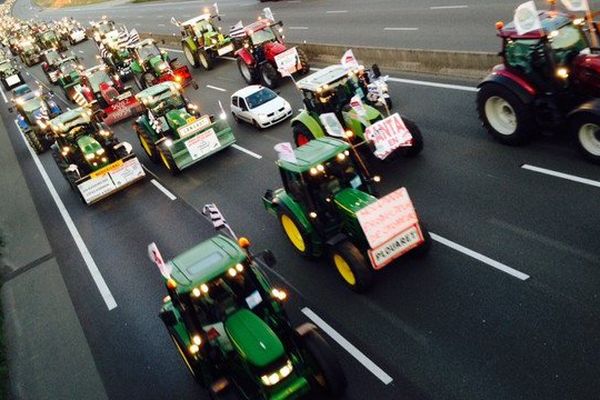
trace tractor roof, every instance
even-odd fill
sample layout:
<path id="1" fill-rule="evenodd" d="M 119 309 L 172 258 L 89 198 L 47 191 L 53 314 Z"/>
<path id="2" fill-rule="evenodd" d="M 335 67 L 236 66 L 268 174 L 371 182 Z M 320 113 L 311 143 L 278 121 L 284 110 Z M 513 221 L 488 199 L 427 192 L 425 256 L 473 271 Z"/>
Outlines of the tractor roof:
<path id="1" fill-rule="evenodd" d="M 66 132 L 72 127 L 77 125 L 89 123 L 91 119 L 90 113 L 86 109 L 79 107 L 65 112 L 56 117 L 50 121 L 51 127 L 54 132 Z"/>
<path id="2" fill-rule="evenodd" d="M 546 35 L 565 26 L 573 23 L 571 19 L 565 14 L 557 12 L 540 11 L 538 15 L 541 22 L 544 35 Z M 537 30 L 520 35 L 518 34 L 513 22 L 511 22 L 498 32 L 498 36 L 504 38 L 517 39 L 540 39 L 543 33 Z"/>
<path id="3" fill-rule="evenodd" d="M 328 67 L 322 69 L 302 79 L 297 82 L 297 88 L 307 90 L 314 92 L 320 87 L 326 84 L 329 84 L 338 80 L 343 77 L 347 76 L 348 72 L 342 65 L 338 64 L 339 65 L 332 65 Z"/>
<path id="4" fill-rule="evenodd" d="M 190 19 L 181 23 L 181 26 L 187 26 L 194 25 L 198 22 L 203 21 L 210 21 L 211 17 L 211 15 L 209 14 L 203 14 L 196 17 Z"/>
<path id="5" fill-rule="evenodd" d="M 150 98 L 168 90 L 173 91 L 171 92 L 179 91 L 177 84 L 171 81 L 166 81 L 152 86 L 136 94 L 136 98 L 140 100 Z"/>
<path id="6" fill-rule="evenodd" d="M 259 31 L 267 28 L 271 26 L 271 21 L 267 19 L 260 19 L 248 25 L 243 28 L 246 34 L 250 34 L 253 32 Z"/>
<path id="7" fill-rule="evenodd" d="M 227 272 L 230 268 L 243 261 L 246 257 L 245 253 L 234 240 L 222 235 L 217 235 L 193 247 L 169 261 L 172 267 L 171 277 L 176 281 L 179 293 L 185 293 L 190 291 L 201 284 L 209 281 Z"/>
<path id="8" fill-rule="evenodd" d="M 337 156 L 339 153 L 349 149 L 350 145 L 343 141 L 338 139 L 327 137 L 311 140 L 310 142 L 294 150 L 294 153 L 296 158 L 295 162 L 280 160 L 276 161 L 279 167 L 286 170 L 297 173 L 302 173 Z"/>

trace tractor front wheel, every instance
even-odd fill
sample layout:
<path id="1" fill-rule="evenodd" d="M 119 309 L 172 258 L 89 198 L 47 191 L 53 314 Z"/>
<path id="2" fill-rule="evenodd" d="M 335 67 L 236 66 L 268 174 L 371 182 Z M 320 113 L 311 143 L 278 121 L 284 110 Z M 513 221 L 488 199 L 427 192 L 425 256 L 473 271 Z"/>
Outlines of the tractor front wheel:
<path id="1" fill-rule="evenodd" d="M 479 117 L 487 131 L 497 140 L 504 144 L 511 145 L 518 145 L 523 144 L 529 141 L 532 135 L 532 131 L 535 127 L 529 107 L 514 93 L 506 87 L 496 84 L 489 83 L 482 86 L 477 95 L 477 106 Z"/>
<path id="2" fill-rule="evenodd" d="M 258 79 L 256 68 L 253 67 L 245 63 L 242 59 L 238 57 L 237 62 L 239 71 L 244 79 L 248 85 L 251 85 L 257 83 Z"/>
<path id="3" fill-rule="evenodd" d="M 301 68 L 299 72 L 304 75 L 304 74 L 308 74 L 310 71 L 310 65 L 308 59 L 305 52 L 301 49 L 298 48 L 297 50 L 299 62 L 300 62 Z"/>
<path id="4" fill-rule="evenodd" d="M 361 293 L 365 291 L 372 285 L 373 277 L 373 271 L 369 263 L 363 254 L 354 244 L 346 240 L 335 245 L 331 250 L 330 256 L 332 263 L 348 287 L 357 293 Z"/>
<path id="5" fill-rule="evenodd" d="M 277 87 L 280 79 L 280 75 L 272 64 L 267 62 L 260 66 L 260 80 L 263 85 L 272 89 Z"/>
<path id="6" fill-rule="evenodd" d="M 187 44 L 183 44 L 183 52 L 186 59 L 190 65 L 194 68 L 198 68 L 199 64 L 196 56 L 192 49 Z"/>
<path id="7" fill-rule="evenodd" d="M 165 167 L 169 171 L 171 175 L 178 175 L 180 172 L 180 170 L 176 164 L 172 154 L 168 146 L 163 142 L 156 146 L 160 159 Z"/>
<path id="8" fill-rule="evenodd" d="M 330 346 L 319 332 L 316 326 L 310 323 L 305 323 L 295 329 L 300 337 L 308 354 L 310 359 L 314 362 L 313 383 L 327 395 L 336 398 L 344 394 L 347 384 L 347 380 L 344 372 L 335 354 Z"/>
<path id="9" fill-rule="evenodd" d="M 308 257 L 312 256 L 312 252 L 310 236 L 304 227 L 300 224 L 295 216 L 287 210 L 283 209 L 279 209 L 278 215 L 278 219 L 284 233 L 296 251 L 300 254 Z"/>
<path id="10" fill-rule="evenodd" d="M 42 142 L 41 142 L 36 134 L 32 129 L 25 134 L 27 141 L 36 154 L 40 154 L 44 152 L 46 148 Z"/>
<path id="11" fill-rule="evenodd" d="M 214 60 L 209 53 L 208 53 L 204 50 L 200 49 L 198 53 L 198 58 L 200 63 L 204 69 L 208 71 L 212 69 L 214 65 Z"/>
<path id="12" fill-rule="evenodd" d="M 592 162 L 600 164 L 600 117 L 593 114 L 586 113 L 576 116 L 571 123 L 571 132 L 577 143 L 579 149 L 586 158 Z"/>
<path id="13" fill-rule="evenodd" d="M 294 143 L 299 147 L 308 143 L 315 138 L 311 131 L 304 125 L 300 123 L 297 123 L 292 126 L 294 141 Z"/>
<path id="14" fill-rule="evenodd" d="M 409 157 L 413 157 L 417 155 L 422 151 L 424 144 L 423 138 L 419 128 L 416 123 L 406 118 L 403 118 L 404 123 L 412 136 L 412 146 L 404 148 L 404 156 Z"/>
<path id="15" fill-rule="evenodd" d="M 141 145 L 148 157 L 152 162 L 157 163 L 160 161 L 160 156 L 159 156 L 157 148 L 152 140 L 148 134 L 139 126 L 135 125 L 135 130 Z"/>

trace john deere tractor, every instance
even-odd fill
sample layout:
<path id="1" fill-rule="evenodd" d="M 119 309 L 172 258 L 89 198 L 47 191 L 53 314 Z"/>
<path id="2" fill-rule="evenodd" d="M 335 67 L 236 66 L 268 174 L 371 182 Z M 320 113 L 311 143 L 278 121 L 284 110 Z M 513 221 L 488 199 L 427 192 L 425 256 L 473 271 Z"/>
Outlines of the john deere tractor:
<path id="1" fill-rule="evenodd" d="M 65 94 L 66 97 L 78 105 L 84 105 L 85 101 L 81 92 L 81 74 L 85 67 L 80 63 L 78 58 L 74 56 L 71 57 L 65 58 L 59 62 L 58 69 L 57 82 Z"/>
<path id="2" fill-rule="evenodd" d="M 220 27 L 216 27 L 214 23 L 214 19 L 221 19 L 218 15 L 204 14 L 183 22 L 174 21 L 181 31 L 183 52 L 190 65 L 196 68 L 201 66 L 206 70 L 212 69 L 217 58 L 234 53 L 234 44 L 231 38 L 222 34 Z"/>
<path id="3" fill-rule="evenodd" d="M 218 229 L 216 236 L 202 242 L 165 262 L 154 242 L 148 248 L 150 258 L 159 268 L 163 276 L 168 296 L 163 299 L 160 316 L 172 341 L 186 366 L 197 382 L 208 390 L 211 399 L 288 400 L 313 397 L 315 391 L 334 397 L 342 395 L 346 386 L 346 378 L 334 353 L 317 328 L 308 322 L 293 328 L 283 306 L 287 296 L 285 291 L 272 286 L 262 269 L 266 266 L 273 268 L 275 261 L 269 250 L 255 256 L 249 249 L 249 241 L 245 238 L 236 239 L 214 205 L 206 205 L 204 210 Z"/>
<path id="4" fill-rule="evenodd" d="M 28 36 L 21 40 L 18 45 L 18 50 L 19 56 L 22 62 L 29 67 L 41 62 L 41 50 L 39 46 L 32 37 Z"/>
<path id="5" fill-rule="evenodd" d="M 21 73 L 16 65 L 13 61 L 9 59 L 4 60 L 0 61 L 0 80 L 3 86 L 7 91 L 15 87 L 24 83 L 24 80 Z"/>
<path id="6" fill-rule="evenodd" d="M 267 191 L 262 200 L 266 210 L 277 217 L 284 233 L 298 253 L 307 257 L 328 257 L 347 286 L 357 292 L 363 292 L 371 286 L 375 270 L 381 269 L 407 253 L 422 254 L 428 250 L 431 241 L 428 232 L 419 219 L 406 190 L 402 188 L 380 199 L 376 195 L 374 185 L 380 178 L 369 174 L 354 148 L 342 140 L 324 137 L 310 142 L 298 148 L 292 154 L 277 161 L 284 188 Z"/>
<path id="7" fill-rule="evenodd" d="M 183 169 L 188 167 L 217 152 L 226 148 L 235 143 L 235 138 L 232 131 L 225 118 L 223 110 L 218 118 L 209 115 L 200 116 L 197 110 L 197 106 L 189 102 L 182 96 L 180 86 L 173 82 L 164 82 L 144 90 L 135 96 L 144 105 L 146 112 L 136 120 L 134 127 L 141 144 L 150 159 L 155 162 L 160 162 L 173 174 L 177 174 Z"/>
<path id="8" fill-rule="evenodd" d="M 167 81 L 173 81 L 184 87 L 191 84 L 195 89 L 199 88 L 197 84 L 193 79 L 187 66 L 182 65 L 176 58 L 171 60 L 167 52 L 159 49 L 153 39 L 146 39 L 132 46 L 133 60 L 131 64 L 131 68 L 134 75 L 134 79 L 139 89 L 142 90 L 150 87 L 156 84 Z"/>
<path id="9" fill-rule="evenodd" d="M 42 50 L 49 50 L 53 49 L 59 52 L 67 51 L 67 46 L 63 42 L 57 33 L 52 29 L 47 29 L 37 34 L 36 41 Z"/>

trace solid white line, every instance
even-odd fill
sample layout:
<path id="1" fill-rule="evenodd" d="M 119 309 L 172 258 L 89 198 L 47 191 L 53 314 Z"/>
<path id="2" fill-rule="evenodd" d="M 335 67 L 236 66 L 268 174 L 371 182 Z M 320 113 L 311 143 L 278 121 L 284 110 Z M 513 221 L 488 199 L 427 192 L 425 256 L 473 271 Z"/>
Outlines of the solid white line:
<path id="1" fill-rule="evenodd" d="M 384 31 L 416 31 L 420 28 L 412 27 L 384 27 Z"/>
<path id="2" fill-rule="evenodd" d="M 157 25 L 160 27 L 165 27 L 166 25 L 161 23 Z"/>
<path id="3" fill-rule="evenodd" d="M 262 159 L 262 156 L 254 152 L 236 144 L 233 144 L 232 147 L 249 155 L 257 159 Z"/>
<path id="4" fill-rule="evenodd" d="M 429 6 L 430 10 L 444 9 L 464 9 L 468 8 L 468 5 L 452 5 L 450 6 L 434 6 L 430 7 Z"/>
<path id="5" fill-rule="evenodd" d="M 410 84 L 424 86 L 440 88 L 457 90 L 473 92 L 477 92 L 479 90 L 475 87 L 459 85 L 441 83 L 425 81 L 406 79 L 389 77 L 388 80 L 393 82 Z"/>
<path id="6" fill-rule="evenodd" d="M 0 93 L 2 97 L 4 102 L 7 103 L 8 103 L 8 100 L 2 88 L 0 86 Z"/>
<path id="7" fill-rule="evenodd" d="M 313 322 L 359 362 L 369 371 L 379 379 L 386 385 L 392 382 L 393 378 L 384 371 L 359 350 L 308 307 L 304 307 L 301 311 Z"/>
<path id="8" fill-rule="evenodd" d="M 431 232 L 430 231 L 431 238 L 436 241 L 442 244 L 466 255 L 476 259 L 490 266 L 508 274 L 521 280 L 526 280 L 530 278 L 530 276 L 501 263 L 481 254 L 440 236 Z"/>
<path id="9" fill-rule="evenodd" d="M 523 164 L 521 168 L 532 171 L 552 176 L 568 180 L 575 182 L 584 184 L 600 188 L 600 181 L 597 181 L 568 174 L 555 171 L 547 169 L 526 164 Z"/>
<path id="10" fill-rule="evenodd" d="M 117 304 L 111 292 L 103 278 L 96 264 L 68 212 L 44 168 L 39 158 L 28 144 L 24 136 L 20 130 L 15 119 L 15 124 L 24 142 L 26 147 L 30 153 L 56 205 L 69 231 L 72 236 L 79 251 L 109 311 L 117 307 Z"/>
<path id="11" fill-rule="evenodd" d="M 170 51 L 170 52 L 183 53 L 183 50 L 175 49 L 165 48 L 161 48 L 161 50 Z"/>
<path id="12" fill-rule="evenodd" d="M 226 92 L 227 90 L 223 88 L 218 87 L 211 85 L 206 85 L 206 87 L 211 89 L 223 92 Z"/>
<path id="13" fill-rule="evenodd" d="M 151 179 L 151 183 L 164 194 L 171 200 L 175 200 L 178 198 L 161 184 L 161 183 L 154 179 Z"/>
<path id="14" fill-rule="evenodd" d="M 306 30 L 310 29 L 308 27 L 300 26 L 291 26 L 287 28 L 290 30 Z"/>
<path id="15" fill-rule="evenodd" d="M 335 14 L 344 13 L 348 13 L 348 10 L 329 10 L 331 11 L 326 11 L 326 14 Z"/>

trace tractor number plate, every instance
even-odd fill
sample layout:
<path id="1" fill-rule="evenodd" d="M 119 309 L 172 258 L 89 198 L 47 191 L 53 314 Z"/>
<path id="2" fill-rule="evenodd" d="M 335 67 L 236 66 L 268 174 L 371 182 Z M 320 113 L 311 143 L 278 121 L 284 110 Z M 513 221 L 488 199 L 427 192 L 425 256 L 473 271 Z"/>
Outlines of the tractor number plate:
<path id="1" fill-rule="evenodd" d="M 179 128 L 177 132 L 182 139 L 194 134 L 204 129 L 210 125 L 210 117 L 206 116 L 199 119 L 191 121 L 186 122 L 192 122 L 186 125 Z"/>
<path id="2" fill-rule="evenodd" d="M 234 49 L 234 48 L 233 44 L 228 44 L 230 45 L 225 46 L 220 49 L 217 50 L 218 55 L 221 56 L 225 54 L 227 54 L 233 51 Z"/>
<path id="3" fill-rule="evenodd" d="M 381 269 L 391 262 L 422 243 L 424 239 L 417 223 L 406 230 L 392 238 L 375 249 L 369 249 L 368 252 L 371 263 L 374 269 Z"/>
<path id="4" fill-rule="evenodd" d="M 192 159 L 195 160 L 199 159 L 219 148 L 221 145 L 215 132 L 212 128 L 195 136 L 185 142 L 185 145 L 189 152 Z"/>

